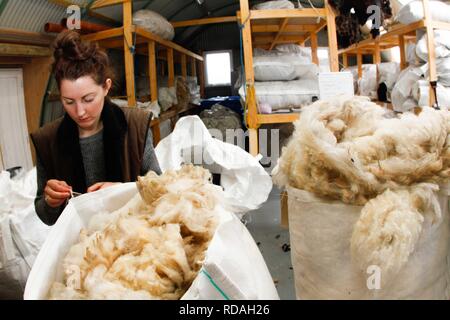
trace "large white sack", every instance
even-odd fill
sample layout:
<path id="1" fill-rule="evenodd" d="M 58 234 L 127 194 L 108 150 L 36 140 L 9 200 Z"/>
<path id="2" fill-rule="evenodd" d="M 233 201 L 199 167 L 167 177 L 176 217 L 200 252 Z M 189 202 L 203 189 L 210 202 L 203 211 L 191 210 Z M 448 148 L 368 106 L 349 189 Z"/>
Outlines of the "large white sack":
<path id="1" fill-rule="evenodd" d="M 401 72 L 395 85 L 392 91 L 391 97 L 393 109 L 398 112 L 405 112 L 417 106 L 413 99 L 413 88 L 415 83 L 421 79 L 424 73 L 425 67 L 415 67 L 411 66 Z"/>
<path id="2" fill-rule="evenodd" d="M 258 106 L 267 105 L 271 111 L 275 111 L 281 109 L 300 108 L 303 106 L 311 104 L 313 101 L 319 97 L 318 79 L 301 79 L 301 80 L 264 82 L 255 82 L 255 90 Z M 244 88 L 242 86 L 239 91 L 240 96 L 245 100 Z"/>
<path id="3" fill-rule="evenodd" d="M 396 278 L 388 287 L 377 290 L 369 290 L 367 284 L 373 284 L 369 277 L 374 274 L 370 269 L 368 274 L 360 270 L 353 264 L 351 259 L 350 242 L 355 224 L 358 220 L 363 207 L 343 204 L 339 201 L 328 201 L 321 199 L 306 191 L 288 187 L 289 224 L 291 244 L 291 256 L 294 273 L 297 299 L 450 299 L 450 269 L 447 263 L 450 247 L 449 241 L 450 229 L 448 206 L 448 190 L 439 191 L 439 200 L 444 217 L 442 222 L 437 225 L 431 225 L 427 219 L 423 226 L 423 231 L 415 250 L 410 256 L 408 261 Z"/>
<path id="4" fill-rule="evenodd" d="M 434 38 L 435 46 L 435 55 L 436 59 L 445 58 L 450 56 L 450 30 L 435 30 L 435 40 Z M 428 51 L 427 38 L 425 33 L 417 43 L 416 48 L 416 53 L 418 57 L 424 61 L 428 61 Z M 450 11 L 450 6 L 449 9 Z"/>
<path id="5" fill-rule="evenodd" d="M 288 81 L 292 80 L 296 78 L 296 74 L 293 68 L 292 64 L 288 58 L 281 57 L 275 56 L 274 57 L 268 56 L 255 56 L 253 59 L 254 76 L 256 81 Z"/>
<path id="6" fill-rule="evenodd" d="M 403 24 L 408 24 L 416 22 L 424 18 L 423 4 L 422 0 L 417 0 L 409 3 L 403 6 L 400 10 L 396 18 L 396 20 Z M 443 22 L 450 22 L 450 6 L 440 1 L 429 1 L 430 12 L 433 20 Z"/>
<path id="7" fill-rule="evenodd" d="M 378 65 L 378 69 L 379 77 L 378 83 L 385 83 L 389 91 L 390 90 L 391 90 L 394 86 L 399 76 L 401 71 L 400 68 L 400 64 L 396 62 L 385 62 L 387 63 L 382 63 Z"/>
<path id="8" fill-rule="evenodd" d="M 287 0 L 277 0 L 273 1 L 267 1 L 256 5 L 251 9 L 258 10 L 277 9 L 294 9 L 295 7 L 293 3 Z"/>
<path id="9" fill-rule="evenodd" d="M 156 154 L 162 171 L 179 169 L 183 163 L 192 163 L 208 169 L 213 173 L 221 174 L 221 185 L 224 189 L 225 198 L 234 213 L 241 213 L 256 209 L 266 201 L 272 188 L 272 179 L 260 164 L 258 159 L 254 157 L 239 147 L 213 138 L 199 116 L 188 116 L 179 119 L 172 133 L 158 144 L 155 149 Z"/>
<path id="10" fill-rule="evenodd" d="M 279 299 L 271 277 L 257 246 L 246 229 L 239 220 L 231 213 L 222 208 L 218 208 L 221 221 L 207 251 L 205 263 L 197 277 L 182 299 Z M 93 193 L 83 195 L 71 200 L 52 229 L 37 258 L 27 282 L 24 297 L 26 299 L 46 299 L 50 288 L 54 281 L 62 281 L 63 277 L 62 260 L 66 255 L 71 246 L 78 242 L 80 230 L 86 227 L 91 217 L 100 212 L 113 212 L 121 208 L 131 200 L 138 192 L 137 188 L 135 183 L 125 183 Z"/>
<path id="11" fill-rule="evenodd" d="M 428 81 L 424 80 L 419 80 L 414 84 L 413 91 L 413 96 L 416 101 L 418 101 L 418 106 L 429 106 L 429 95 L 430 91 L 429 90 L 430 86 Z M 440 109 L 450 109 L 450 88 L 442 86 L 438 81 L 436 90 L 437 98 Z"/>
<path id="12" fill-rule="evenodd" d="M 160 37 L 166 40 L 173 40 L 175 33 L 174 28 L 171 23 L 167 21 L 164 17 L 159 14 L 155 12 L 150 10 L 143 9 L 138 11 L 133 14 L 133 24 L 142 27 Z"/>
<path id="13" fill-rule="evenodd" d="M 0 299 L 22 299 L 23 293 L 28 275 L 37 255 L 49 232 L 50 227 L 44 224 L 38 217 L 35 211 L 34 202 L 37 187 L 36 176 L 36 167 L 28 172 L 20 174 L 13 179 L 10 179 L 10 174 L 6 171 L 0 172 Z"/>

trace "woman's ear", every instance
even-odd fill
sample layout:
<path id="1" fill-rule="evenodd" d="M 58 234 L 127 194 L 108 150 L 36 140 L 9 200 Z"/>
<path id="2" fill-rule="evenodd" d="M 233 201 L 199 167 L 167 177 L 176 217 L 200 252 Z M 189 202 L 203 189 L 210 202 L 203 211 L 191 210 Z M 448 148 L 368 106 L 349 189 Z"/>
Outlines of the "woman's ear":
<path id="1" fill-rule="evenodd" d="M 106 79 L 104 87 L 104 94 L 105 92 L 104 96 L 106 97 L 108 95 L 109 91 L 111 88 L 112 84 L 112 80 L 109 78 L 107 79 Z"/>

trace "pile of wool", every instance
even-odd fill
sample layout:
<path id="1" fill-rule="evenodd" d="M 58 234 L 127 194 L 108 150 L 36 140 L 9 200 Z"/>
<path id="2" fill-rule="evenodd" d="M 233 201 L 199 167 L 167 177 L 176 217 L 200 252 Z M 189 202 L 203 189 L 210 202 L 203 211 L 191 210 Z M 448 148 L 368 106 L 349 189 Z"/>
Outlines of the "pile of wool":
<path id="1" fill-rule="evenodd" d="M 289 186 L 308 191 L 326 199 L 336 199 L 352 205 L 364 205 L 361 216 L 354 229 L 351 246 L 353 257 L 364 271 L 370 265 L 377 265 L 381 267 L 386 281 L 397 273 L 406 262 L 419 237 L 424 217 L 430 216 L 435 224 L 440 222 L 441 212 L 434 191 L 439 189 L 438 184 L 446 182 L 450 174 L 450 115 L 448 111 L 424 108 L 420 114 L 406 113 L 398 116 L 363 97 L 351 97 L 339 96 L 332 100 L 319 101 L 305 108 L 295 125 L 296 129 L 291 140 L 285 148 L 273 173 L 274 182 L 280 187 Z"/>
<path id="2" fill-rule="evenodd" d="M 179 299 L 191 285 L 201 267 L 209 243 L 219 222 L 219 218 L 215 210 L 220 201 L 221 188 L 210 183 L 211 177 L 209 172 L 203 168 L 187 165 L 176 171 L 167 171 L 160 176 L 151 171 L 137 182 L 139 193 L 122 208 L 112 213 L 100 213 L 92 217 L 86 229 L 81 230 L 79 243 L 72 246 L 63 262 L 64 282 L 53 284 L 49 294 L 49 299 Z"/>

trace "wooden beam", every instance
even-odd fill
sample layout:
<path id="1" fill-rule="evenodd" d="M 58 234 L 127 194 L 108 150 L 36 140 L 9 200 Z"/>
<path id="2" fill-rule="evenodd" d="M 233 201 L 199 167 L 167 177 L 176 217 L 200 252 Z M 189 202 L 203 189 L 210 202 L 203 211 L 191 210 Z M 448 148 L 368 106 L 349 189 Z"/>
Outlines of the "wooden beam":
<path id="1" fill-rule="evenodd" d="M 312 33 L 311 36 L 310 41 L 311 39 L 311 46 L 312 62 L 319 66 L 318 49 L 318 42 L 317 35 L 316 33 Z"/>
<path id="2" fill-rule="evenodd" d="M 201 98 L 204 98 L 205 96 L 205 79 L 204 62 L 197 62 L 198 64 L 199 70 L 198 75 L 200 87 L 200 94 Z"/>
<path id="3" fill-rule="evenodd" d="M 23 73 L 23 84 L 27 124 L 28 132 L 34 132 L 39 129 L 41 112 L 45 94 L 47 89 L 47 85 L 51 74 L 51 66 L 53 58 L 52 56 L 45 57 L 31 58 L 29 63 L 22 65 Z M 34 147 L 30 140 L 30 146 L 34 163 L 35 163 L 36 157 Z"/>
<path id="4" fill-rule="evenodd" d="M 313 32 L 318 27 L 314 25 L 286 25 L 284 29 L 284 32 L 288 33 L 301 32 Z M 280 25 L 253 25 L 251 26 L 252 30 L 252 33 L 270 33 L 279 32 L 280 28 Z"/>
<path id="5" fill-rule="evenodd" d="M 281 34 L 286 26 L 289 20 L 288 18 L 284 18 L 281 23 L 280 26 L 280 28 L 271 44 L 269 48 L 269 50 L 272 50 L 275 45 L 276 44 L 278 39 L 280 38 Z"/>
<path id="6" fill-rule="evenodd" d="M 299 114 L 297 113 L 291 113 L 287 114 L 273 114 L 267 115 L 259 114 L 258 117 L 258 122 L 262 124 L 266 124 L 285 123 L 290 123 L 294 122 L 299 119 Z"/>
<path id="7" fill-rule="evenodd" d="M 325 0 L 325 6 L 326 18 L 327 22 L 328 36 L 329 56 L 330 68 L 332 72 L 339 72 L 338 46 L 335 19 L 336 15 L 333 9 L 329 4 L 328 0 Z"/>
<path id="8" fill-rule="evenodd" d="M 279 36 L 277 40 L 272 36 L 255 36 L 254 41 L 254 45 L 266 44 L 279 43 L 295 43 L 304 42 L 305 38 L 301 36 L 297 35 L 288 35 L 284 36 Z"/>
<path id="9" fill-rule="evenodd" d="M 362 69 L 362 61 L 363 63 L 362 54 L 360 53 L 358 53 L 357 56 L 358 75 L 358 79 L 361 79 L 362 77 L 363 70 Z"/>
<path id="10" fill-rule="evenodd" d="M 54 41 L 55 37 L 53 36 L 42 34 L 41 33 L 25 31 L 16 29 L 6 28 L 0 28 L 0 42 L 6 43 L 25 44 L 41 46 L 50 46 L 53 41 Z"/>
<path id="11" fill-rule="evenodd" d="M 187 74 L 187 61 L 186 56 L 185 54 L 181 54 L 181 72 L 182 78 L 183 76 L 186 80 Z"/>
<path id="12" fill-rule="evenodd" d="M 156 45 L 154 41 L 150 41 L 148 44 L 148 56 L 149 58 L 148 63 L 149 71 L 150 85 L 151 101 L 153 102 L 158 101 L 158 93 L 157 80 L 156 59 Z"/>
<path id="13" fill-rule="evenodd" d="M 428 51 L 429 76 L 430 83 L 437 81 L 437 73 L 435 49 L 435 39 L 432 18 L 429 5 L 429 0 L 423 0 L 423 5 L 425 21 L 426 35 L 426 39 Z M 437 97 L 435 97 L 434 91 L 431 85 L 430 86 L 429 95 L 429 99 L 430 107 L 436 103 Z"/>
<path id="14" fill-rule="evenodd" d="M 342 56 L 343 58 L 343 64 L 344 68 L 347 68 L 348 66 L 348 56 L 345 52 Z"/>
<path id="15" fill-rule="evenodd" d="M 310 8 L 304 8 L 300 10 L 296 9 L 283 9 L 261 10 L 251 10 L 250 12 L 251 16 L 251 20 L 265 19 L 282 18 L 309 18 L 326 17 L 326 11 L 322 8 L 318 8 L 314 9 Z M 241 11 L 245 17 L 247 16 L 244 12 L 241 5 Z"/>
<path id="16" fill-rule="evenodd" d="M 96 0 L 90 9 L 92 10 L 100 8 L 102 8 L 119 4 L 124 3 L 131 2 L 131 0 Z"/>
<path id="17" fill-rule="evenodd" d="M 97 41 L 114 38 L 116 37 L 120 37 L 124 35 L 124 27 L 120 27 L 118 28 L 114 28 L 107 30 L 95 33 L 84 35 L 83 34 L 81 38 L 86 41 Z"/>
<path id="18" fill-rule="evenodd" d="M 174 53 L 172 48 L 168 48 L 167 51 L 167 55 L 168 73 L 168 87 L 173 87 L 174 85 Z"/>
<path id="19" fill-rule="evenodd" d="M 0 65 L 21 65 L 30 63 L 32 60 L 32 58 L 26 57 L 5 56 L 0 56 Z"/>
<path id="20" fill-rule="evenodd" d="M 258 115 L 256 100 L 254 84 L 253 56 L 250 17 L 252 17 L 249 8 L 248 0 L 240 0 L 240 7 L 241 13 L 240 17 L 241 21 L 240 22 L 243 27 L 241 30 L 242 34 L 244 57 L 244 62 L 246 85 L 246 99 L 245 103 L 247 108 L 247 112 L 246 117 L 249 130 L 249 150 L 252 155 L 257 156 L 259 147 L 258 138 L 258 124 L 257 113 Z"/>
<path id="21" fill-rule="evenodd" d="M 406 49 L 405 44 L 405 40 L 404 36 L 399 36 L 400 57 L 400 69 L 402 70 L 406 69 L 407 65 Z"/>
<path id="22" fill-rule="evenodd" d="M 124 24 L 123 28 L 124 40 L 124 59 L 125 63 L 126 83 L 126 87 L 128 104 L 131 108 L 136 106 L 135 85 L 134 62 L 134 56 L 130 49 L 133 44 L 132 23 L 132 2 L 125 2 L 123 5 L 123 17 Z"/>
<path id="23" fill-rule="evenodd" d="M 134 29 L 138 35 L 139 35 L 149 40 L 153 40 L 162 45 L 168 48 L 174 49 L 175 50 L 180 53 L 183 53 L 187 55 L 195 58 L 198 60 L 203 61 L 203 57 L 188 50 L 170 41 L 165 40 L 158 36 L 138 26 L 135 26 Z"/>
<path id="24" fill-rule="evenodd" d="M 196 77 L 197 75 L 196 64 L 196 60 L 193 58 L 191 58 L 191 75 L 192 77 Z"/>
<path id="25" fill-rule="evenodd" d="M 222 17 L 218 17 L 208 18 L 189 20 L 183 21 L 175 21 L 171 22 L 171 23 L 174 28 L 183 27 L 211 24 L 237 22 L 237 17 L 235 16 L 226 16 Z"/>
<path id="26" fill-rule="evenodd" d="M 38 57 L 42 57 L 51 56 L 52 52 L 50 48 L 46 47 L 32 46 L 29 45 L 11 44 L 0 43 L 0 56 L 9 56 Z"/>

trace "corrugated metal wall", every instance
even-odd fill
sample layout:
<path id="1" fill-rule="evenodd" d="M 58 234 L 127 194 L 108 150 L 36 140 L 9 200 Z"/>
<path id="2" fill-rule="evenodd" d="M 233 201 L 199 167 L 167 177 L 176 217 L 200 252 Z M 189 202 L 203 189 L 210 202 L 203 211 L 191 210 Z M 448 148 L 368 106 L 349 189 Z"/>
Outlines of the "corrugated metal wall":
<path id="1" fill-rule="evenodd" d="M 45 0 L 9 0 L 3 12 L 0 17 L 0 27 L 5 28 L 12 28 L 22 30 L 37 32 L 42 32 L 45 23 L 50 21 L 53 22 L 59 22 L 65 15 L 65 8 L 55 4 L 50 3 Z"/>

